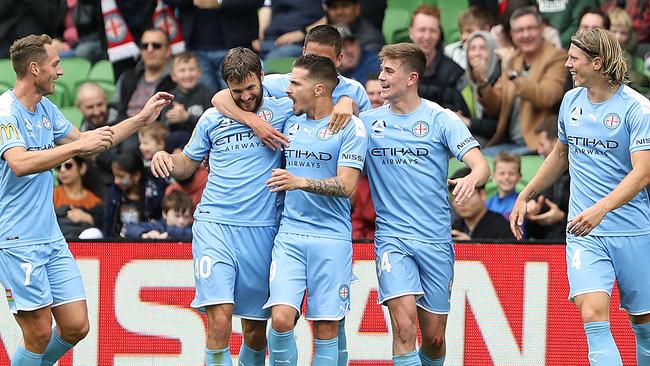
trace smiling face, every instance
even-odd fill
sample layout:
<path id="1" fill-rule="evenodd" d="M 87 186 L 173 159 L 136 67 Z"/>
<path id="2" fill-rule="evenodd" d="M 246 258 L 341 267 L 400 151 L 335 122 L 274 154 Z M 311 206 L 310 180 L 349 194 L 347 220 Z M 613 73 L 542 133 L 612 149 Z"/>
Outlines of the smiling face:
<path id="1" fill-rule="evenodd" d="M 565 62 L 565 66 L 569 71 L 572 77 L 573 82 L 575 86 L 589 87 L 592 84 L 593 80 L 597 73 L 594 67 L 593 60 L 590 59 L 584 51 L 572 44 L 571 45 L 568 51 L 567 62 Z"/>
<path id="2" fill-rule="evenodd" d="M 231 95 L 236 104 L 244 111 L 253 112 L 257 111 L 263 100 L 263 96 L 262 81 L 254 73 L 249 73 L 247 77 L 240 83 L 232 81 L 227 82 Z"/>
<path id="3" fill-rule="evenodd" d="M 376 108 L 382 106 L 385 100 L 381 97 L 381 90 L 382 92 L 381 83 L 379 80 L 369 79 L 366 83 L 365 88 L 368 95 L 369 101 L 371 102 L 372 108 Z"/>
<path id="4" fill-rule="evenodd" d="M 403 62 L 395 59 L 383 59 L 381 65 L 381 71 L 378 78 L 380 82 L 381 90 L 380 97 L 393 103 L 406 95 L 409 87 L 412 86 L 411 79 L 418 74 L 414 72 L 408 72 Z"/>
<path id="5" fill-rule="evenodd" d="M 513 20 L 511 24 L 511 35 L 514 45 L 525 55 L 534 55 L 543 47 L 544 41 L 542 30 L 543 25 L 539 23 L 537 17 L 532 14 L 525 14 Z"/>
<path id="6" fill-rule="evenodd" d="M 504 162 L 502 161 L 495 165 L 493 178 L 497 186 L 500 193 L 509 193 L 514 191 L 517 183 L 521 177 L 521 175 L 519 172 L 519 165 L 514 162 Z"/>
<path id="7" fill-rule="evenodd" d="M 166 35 L 161 30 L 149 30 L 144 32 L 141 39 L 141 58 L 144 65 L 145 69 L 150 69 L 157 70 L 162 68 L 166 63 L 171 53 L 171 52 Z"/>
<path id="8" fill-rule="evenodd" d="M 60 60 L 58 54 L 53 45 L 49 44 L 44 44 L 47 56 L 43 61 L 37 63 L 38 75 L 36 76 L 35 85 L 38 92 L 42 95 L 49 95 L 54 94 L 55 82 L 59 77 L 63 75 L 63 70 L 60 65 Z"/>
<path id="9" fill-rule="evenodd" d="M 108 102 L 105 94 L 100 87 L 87 85 L 80 88 L 77 97 L 77 108 L 81 111 L 84 118 L 92 123 L 93 126 L 98 127 L 106 125 L 108 112 Z"/>
<path id="10" fill-rule="evenodd" d="M 483 64 L 487 64 L 488 60 L 488 50 L 486 41 L 483 37 L 477 36 L 472 39 L 467 45 L 467 59 L 470 61 L 474 59 L 482 61 Z M 471 62 L 467 63 L 471 65 Z"/>
<path id="11" fill-rule="evenodd" d="M 420 13 L 413 18 L 412 24 L 409 28 L 409 36 L 410 40 L 424 52 L 428 56 L 432 54 L 440 41 L 441 35 L 439 19 L 433 16 Z"/>
<path id="12" fill-rule="evenodd" d="M 335 2 L 326 8 L 327 15 L 332 25 L 333 24 L 344 24 L 349 25 L 353 23 L 357 18 L 360 14 L 361 9 L 360 5 L 355 3 L 351 1 L 345 1 L 341 0 Z"/>
<path id="13" fill-rule="evenodd" d="M 171 76 L 172 80 L 178 84 L 183 90 L 191 90 L 199 83 L 199 79 L 201 75 L 201 70 L 195 58 L 191 58 L 186 60 L 175 60 L 173 66 Z"/>

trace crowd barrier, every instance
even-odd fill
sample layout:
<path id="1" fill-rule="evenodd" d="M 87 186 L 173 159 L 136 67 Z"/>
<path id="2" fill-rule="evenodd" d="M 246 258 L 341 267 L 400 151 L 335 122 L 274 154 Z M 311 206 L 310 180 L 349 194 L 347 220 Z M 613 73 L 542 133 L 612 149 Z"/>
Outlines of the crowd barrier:
<path id="1" fill-rule="evenodd" d="M 578 311 L 567 299 L 568 289 L 564 245 L 532 244 L 463 244 L 456 244 L 456 265 L 447 331 L 447 356 L 445 365 L 588 365 L 586 341 Z M 85 281 L 91 329 L 86 339 L 60 361 L 60 366 L 113 365 L 117 366 L 160 365 L 180 366 L 203 365 L 205 337 L 205 317 L 188 306 L 193 298 L 194 272 L 190 245 L 186 243 L 70 243 Z M 350 365 L 389 365 L 391 357 L 390 321 L 386 308 L 377 304 L 377 284 L 372 243 L 356 243 L 354 247 L 354 272 L 360 279 L 351 285 L 352 308 L 346 323 Z M 624 365 L 635 365 L 634 336 L 629 327 L 625 312 L 618 309 L 618 294 L 616 288 L 612 297 L 612 331 L 621 351 Z M 0 301 L 0 365 L 9 365 L 9 360 L 20 340 L 19 330 L 4 301 Z M 301 318 L 296 329 L 297 344 L 300 351 L 299 365 L 308 365 L 312 351 L 312 337 L 308 324 Z M 240 323 L 235 320 L 231 345 L 232 358 L 237 358 L 242 340 Z"/>

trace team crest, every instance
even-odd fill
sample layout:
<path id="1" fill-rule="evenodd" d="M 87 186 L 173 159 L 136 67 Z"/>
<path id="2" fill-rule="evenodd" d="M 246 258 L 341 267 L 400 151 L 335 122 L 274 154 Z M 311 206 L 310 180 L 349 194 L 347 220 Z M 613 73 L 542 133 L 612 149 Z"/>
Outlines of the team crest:
<path id="1" fill-rule="evenodd" d="M 412 133 L 417 137 L 422 137 L 426 136 L 429 132 L 429 126 L 426 122 L 422 121 L 417 121 L 412 127 Z"/>
<path id="2" fill-rule="evenodd" d="M 178 29 L 175 20 L 167 13 L 161 13 L 154 19 L 153 24 L 154 28 L 161 29 L 165 31 L 168 35 L 168 38 L 173 40 L 177 37 Z"/>
<path id="3" fill-rule="evenodd" d="M 342 284 L 339 289 L 338 294 L 339 292 L 339 297 L 341 301 L 347 301 L 349 297 L 349 288 L 347 284 Z"/>
<path id="4" fill-rule="evenodd" d="M 127 33 L 127 28 L 122 18 L 119 14 L 114 13 L 110 13 L 104 17 L 105 27 L 105 32 L 107 39 L 109 43 L 119 43 L 123 42 L 126 37 Z"/>
<path id="5" fill-rule="evenodd" d="M 605 117 L 603 121 L 605 127 L 611 130 L 613 130 L 617 128 L 620 124 L 620 118 L 618 114 L 614 113 L 610 113 L 605 116 Z"/>
<path id="6" fill-rule="evenodd" d="M 319 140 L 325 141 L 330 139 L 333 135 L 329 129 L 328 127 L 321 127 L 318 131 L 317 135 Z"/>
<path id="7" fill-rule="evenodd" d="M 46 117 L 48 116 L 43 115 L 42 118 L 42 122 L 43 126 L 47 129 L 51 129 L 51 121 Z"/>
<path id="8" fill-rule="evenodd" d="M 259 117 L 263 120 L 267 122 L 269 122 L 271 121 L 273 117 L 273 113 L 270 109 L 266 108 L 261 108 L 257 113 Z"/>

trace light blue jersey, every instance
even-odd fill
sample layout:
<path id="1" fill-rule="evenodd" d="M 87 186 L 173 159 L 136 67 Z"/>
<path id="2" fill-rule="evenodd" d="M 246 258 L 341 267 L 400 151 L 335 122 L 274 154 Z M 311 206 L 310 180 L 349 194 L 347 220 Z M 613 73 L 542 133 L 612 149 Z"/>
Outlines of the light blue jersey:
<path id="1" fill-rule="evenodd" d="M 395 114 L 386 105 L 360 114 L 369 135 L 366 168 L 369 179 L 372 197 L 377 215 L 376 224 L 376 237 L 382 236 L 421 240 L 441 243 L 451 241 L 451 220 L 447 192 L 448 160 L 450 153 L 459 160 L 471 149 L 479 146 L 459 117 L 435 103 L 422 99 L 420 105 L 415 111 L 408 114 Z"/>
<path id="2" fill-rule="evenodd" d="M 285 149 L 286 169 L 296 176 L 319 179 L 337 176 L 337 168 L 342 166 L 363 169 L 367 146 L 367 138 L 363 124 L 357 117 L 353 117 L 350 123 L 337 134 L 332 134 L 327 128 L 330 117 L 317 120 L 309 120 L 304 116 L 290 118 L 285 125 L 284 134 L 290 138 L 290 147 Z M 351 240 L 350 208 L 350 200 L 345 197 L 335 197 L 306 192 L 301 190 L 286 191 L 284 211 L 279 232 L 286 233 L 311 235 L 328 238 Z"/>
<path id="3" fill-rule="evenodd" d="M 51 170 L 22 177 L 17 177 L 10 168 L 3 155 L 9 148 L 22 147 L 30 151 L 50 149 L 55 147 L 55 142 L 66 137 L 73 127 L 49 99 L 43 98 L 36 106 L 36 111 L 33 113 L 24 108 L 16 98 L 11 89 L 0 96 L 0 156 L 4 157 L 0 161 L 0 249 L 37 244 L 50 243 L 64 238 L 58 226 L 53 204 L 53 176 Z"/>
<path id="4" fill-rule="evenodd" d="M 201 161 L 208 153 L 210 170 L 207 184 L 200 202 L 195 211 L 194 219 L 232 225 L 249 226 L 273 226 L 277 224 L 277 194 L 269 191 L 265 183 L 271 176 L 272 169 L 280 167 L 281 153 L 265 147 L 250 128 L 223 116 L 214 108 L 210 108 L 200 119 L 189 142 L 182 152 L 192 160 Z M 262 105 L 256 113 L 278 130 L 282 130 L 285 122 L 293 113 L 291 100 L 287 98 L 278 99 L 265 97 Z"/>
<path id="5" fill-rule="evenodd" d="M 605 102 L 593 103 L 588 99 L 587 89 L 579 87 L 567 92 L 561 104 L 558 123 L 558 135 L 561 142 L 568 145 L 569 170 L 571 178 L 571 191 L 568 218 L 570 220 L 594 204 L 612 191 L 632 169 L 630 154 L 637 151 L 650 149 L 650 103 L 646 98 L 627 86 L 621 86 L 617 92 Z M 589 233 L 595 236 L 624 236 L 641 235 L 650 233 L 650 211 L 647 191 L 642 189 L 639 194 L 624 205 L 608 213 L 600 224 Z"/>
<path id="6" fill-rule="evenodd" d="M 340 75 L 338 75 L 339 82 L 333 92 L 332 98 L 335 103 L 343 96 L 347 96 L 355 101 L 358 106 L 360 111 L 366 111 L 371 109 L 372 107 L 364 87 L 357 81 Z M 287 73 L 288 74 L 279 74 L 265 75 L 263 82 L 265 96 L 272 96 L 278 98 L 285 97 L 291 74 Z"/>

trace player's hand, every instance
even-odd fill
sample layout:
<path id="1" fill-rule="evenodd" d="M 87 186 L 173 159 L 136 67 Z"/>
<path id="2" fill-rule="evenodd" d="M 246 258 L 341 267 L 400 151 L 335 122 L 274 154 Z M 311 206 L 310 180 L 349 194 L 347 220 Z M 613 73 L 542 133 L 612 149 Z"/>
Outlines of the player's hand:
<path id="1" fill-rule="evenodd" d="M 145 126 L 153 123 L 157 119 L 161 112 L 163 108 L 170 104 L 174 97 L 173 95 L 165 92 L 157 92 L 148 100 L 142 110 L 138 114 L 139 119 L 144 122 Z"/>
<path id="2" fill-rule="evenodd" d="M 526 199 L 520 194 L 516 201 L 510 214 L 510 219 L 509 217 L 511 231 L 517 240 L 521 240 L 523 237 L 523 228 L 524 219 L 526 215 L 527 203 Z"/>
<path id="3" fill-rule="evenodd" d="M 351 117 L 355 111 L 355 102 L 350 98 L 346 96 L 342 96 L 339 100 L 334 106 L 328 126 L 329 130 L 334 134 L 338 133 L 339 131 L 347 126 L 351 119 Z"/>
<path id="4" fill-rule="evenodd" d="M 275 192 L 286 191 L 292 190 L 299 189 L 303 186 L 304 178 L 294 176 L 294 175 L 284 169 L 273 169 L 271 178 L 266 182 L 267 186 L 269 187 L 271 192 Z"/>
<path id="5" fill-rule="evenodd" d="M 475 192 L 477 181 L 471 174 L 457 179 L 448 179 L 447 181 L 449 185 L 453 185 L 452 195 L 456 203 L 461 206 L 467 202 L 467 201 Z"/>
<path id="6" fill-rule="evenodd" d="M 173 161 L 170 154 L 164 151 L 158 151 L 153 155 L 151 163 L 151 170 L 153 175 L 158 178 L 163 177 L 169 177 L 174 168 Z"/>
<path id="7" fill-rule="evenodd" d="M 99 153 L 107 150 L 113 146 L 114 136 L 113 130 L 108 126 L 104 126 L 90 131 L 84 132 L 78 142 L 81 146 L 81 154 L 86 155 Z"/>
<path id="8" fill-rule="evenodd" d="M 542 225 L 551 225 L 559 222 L 564 219 L 565 213 L 561 210 L 557 204 L 546 198 L 544 198 L 544 203 L 550 208 L 547 212 L 540 214 L 533 214 L 535 215 L 528 214 L 528 219 L 536 222 Z"/>
<path id="9" fill-rule="evenodd" d="M 172 102 L 172 108 L 168 111 L 167 111 L 165 115 L 169 123 L 176 124 L 185 122 L 189 119 L 190 115 L 185 106 L 179 103 Z"/>
<path id="10" fill-rule="evenodd" d="M 454 241 L 463 240 L 471 240 L 471 237 L 467 234 L 463 232 L 458 230 L 453 229 L 451 230 L 452 238 Z"/>
<path id="11" fill-rule="evenodd" d="M 301 43 L 304 39 L 305 35 L 301 30 L 295 30 L 297 31 L 293 31 L 285 33 L 279 36 L 274 43 L 275 46 L 280 46 L 297 43 Z"/>
<path id="12" fill-rule="evenodd" d="M 527 218 L 530 218 L 532 216 L 537 215 L 541 212 L 544 202 L 545 198 L 543 195 L 539 195 L 535 201 L 535 199 L 531 199 L 527 201 L 526 211 L 527 215 Z"/>
<path id="13" fill-rule="evenodd" d="M 265 121 L 260 118 L 255 118 L 257 119 L 249 121 L 249 126 L 253 131 L 260 141 L 265 145 L 273 150 L 282 149 L 289 146 L 289 139 L 283 134 L 277 130 L 269 123 Z"/>
<path id="14" fill-rule="evenodd" d="M 599 203 L 597 203 L 590 207 L 569 221 L 567 225 L 567 232 L 575 236 L 587 236 L 594 228 L 598 226 L 605 216 L 607 212 Z"/>

